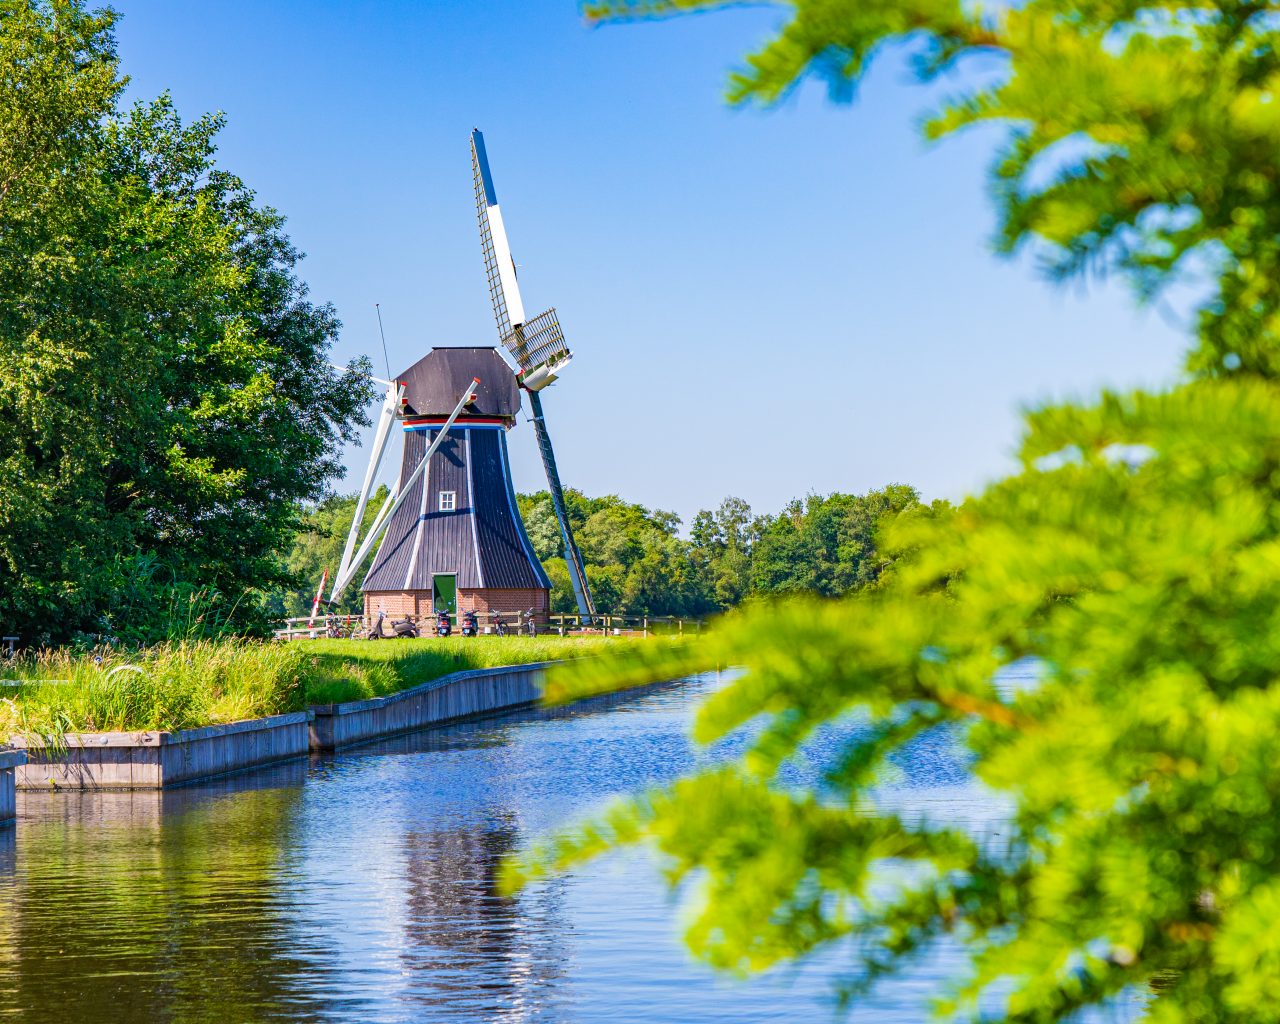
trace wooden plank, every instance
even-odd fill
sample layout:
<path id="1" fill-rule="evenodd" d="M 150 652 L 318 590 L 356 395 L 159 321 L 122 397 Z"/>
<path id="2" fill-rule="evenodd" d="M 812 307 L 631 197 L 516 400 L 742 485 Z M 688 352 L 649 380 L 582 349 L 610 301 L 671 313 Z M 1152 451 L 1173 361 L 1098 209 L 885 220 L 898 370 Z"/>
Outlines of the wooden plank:
<path id="1" fill-rule="evenodd" d="M 14 820 L 16 816 L 16 770 L 27 762 L 25 753 L 18 751 L 0 751 L 0 826 L 6 825 Z"/>
<path id="2" fill-rule="evenodd" d="M 542 674 L 551 663 L 523 665 L 457 672 L 386 697 L 333 705 L 315 706 L 311 735 L 313 749 L 329 750 L 461 719 L 485 715 L 527 705 L 540 698 Z"/>
<path id="3" fill-rule="evenodd" d="M 275 761 L 304 756 L 308 749 L 309 712 L 302 712 L 172 733 L 118 733 L 77 735 L 63 750 L 29 749 L 30 763 L 16 769 L 19 789 L 155 789 L 209 778 Z"/>

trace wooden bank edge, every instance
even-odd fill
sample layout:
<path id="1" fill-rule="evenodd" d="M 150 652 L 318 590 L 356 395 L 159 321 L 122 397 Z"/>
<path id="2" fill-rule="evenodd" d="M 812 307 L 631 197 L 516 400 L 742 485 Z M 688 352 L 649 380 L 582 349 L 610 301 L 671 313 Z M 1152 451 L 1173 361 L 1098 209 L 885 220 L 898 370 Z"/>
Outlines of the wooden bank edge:
<path id="1" fill-rule="evenodd" d="M 331 750 L 335 746 L 318 743 L 313 721 L 387 709 L 425 698 L 426 694 L 471 680 L 478 682 L 543 672 L 554 661 L 454 672 L 387 696 L 338 704 L 318 705 L 304 711 L 178 731 L 141 730 L 63 735 L 56 748 L 15 737 L 12 750 L 0 754 L 0 766 L 12 762 L 12 778 L 18 791 L 153 790 L 186 785 L 306 756 L 312 750 Z M 482 701 L 466 713 L 418 723 L 406 728 L 373 729 L 347 746 L 463 718 L 485 715 L 535 702 L 540 690 L 519 701 Z M 277 749 L 271 749 L 275 739 L 302 725 L 305 731 Z"/>
<path id="2" fill-rule="evenodd" d="M 536 704 L 542 695 L 545 670 L 561 662 L 547 661 L 454 672 L 389 695 L 357 701 L 312 706 L 305 711 L 172 732 L 150 730 L 65 735 L 56 749 L 14 737 L 11 751 L 0 751 L 0 770 L 11 761 L 17 788 L 22 791 L 156 789 L 186 785 L 322 752 L 351 747 L 444 724 L 479 718 Z M 374 719 L 404 703 L 425 702 L 433 692 L 467 682 L 504 681 L 512 677 L 526 677 L 531 685 L 515 699 L 498 699 L 497 691 L 477 692 L 470 708 L 405 725 L 402 720 L 375 725 L 349 740 L 335 739 L 335 725 L 349 715 L 366 714 Z M 177 757 L 191 759 L 192 752 L 247 741 L 251 734 L 282 732 L 306 723 L 307 742 L 275 752 L 252 751 L 208 771 L 190 770 L 170 778 L 167 770 Z"/>

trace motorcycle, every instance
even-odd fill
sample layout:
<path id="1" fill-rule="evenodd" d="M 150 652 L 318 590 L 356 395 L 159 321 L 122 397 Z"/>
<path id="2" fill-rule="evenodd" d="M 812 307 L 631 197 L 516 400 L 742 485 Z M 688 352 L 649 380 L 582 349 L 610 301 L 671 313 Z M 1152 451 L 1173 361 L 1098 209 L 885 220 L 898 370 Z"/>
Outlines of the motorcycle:
<path id="1" fill-rule="evenodd" d="M 496 611 L 492 613 L 492 623 L 496 636 L 505 637 L 508 633 L 507 626 L 500 612 Z"/>
<path id="2" fill-rule="evenodd" d="M 534 616 L 534 609 L 530 608 L 523 615 L 524 623 L 522 631 L 527 633 L 528 637 L 536 637 L 537 633 L 537 625 Z"/>
<path id="3" fill-rule="evenodd" d="M 468 611 L 463 614 L 461 621 L 461 632 L 464 637 L 474 637 L 478 635 L 478 622 L 477 617 L 474 611 Z"/>
<path id="4" fill-rule="evenodd" d="M 442 610 L 437 614 L 436 632 L 439 637 L 447 637 L 451 635 L 452 629 L 452 623 L 448 612 Z"/>

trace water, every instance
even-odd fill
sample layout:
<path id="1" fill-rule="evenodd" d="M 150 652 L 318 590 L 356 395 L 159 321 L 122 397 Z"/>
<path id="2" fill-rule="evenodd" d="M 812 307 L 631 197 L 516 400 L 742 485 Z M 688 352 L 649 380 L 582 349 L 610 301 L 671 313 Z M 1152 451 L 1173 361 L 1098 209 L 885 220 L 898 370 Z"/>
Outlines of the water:
<path id="1" fill-rule="evenodd" d="M 18 827 L 0 830 L 0 1015 L 68 1021 L 595 1021 L 696 1022 L 831 1021 L 838 953 L 745 983 L 724 980 L 692 961 L 680 943 L 677 909 L 643 853 L 612 856 L 508 900 L 494 893 L 499 858 L 530 839 L 599 805 L 611 795 L 672 777 L 695 763 L 685 736 L 692 706 L 716 681 L 705 679 L 591 702 L 556 712 L 527 712 L 392 740 L 341 755 L 252 772 L 214 783 L 160 793 L 21 794 Z M 885 797 L 906 811 L 998 829 L 1002 810 L 969 781 L 945 737 L 917 749 Z M 941 951 L 852 1010 L 849 1020 L 888 1023 L 922 1021 L 929 997 L 957 965 Z"/>

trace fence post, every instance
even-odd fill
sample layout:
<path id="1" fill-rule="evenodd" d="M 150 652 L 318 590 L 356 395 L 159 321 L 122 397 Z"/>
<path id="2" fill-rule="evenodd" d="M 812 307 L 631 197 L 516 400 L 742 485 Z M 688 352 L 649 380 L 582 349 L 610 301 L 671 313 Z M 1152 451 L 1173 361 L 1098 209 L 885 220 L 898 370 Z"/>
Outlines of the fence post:
<path id="1" fill-rule="evenodd" d="M 679 636 L 683 637 L 683 621 L 681 618 L 678 622 L 678 630 Z"/>
<path id="2" fill-rule="evenodd" d="M 643 619 L 643 636 L 647 639 L 649 634 L 648 629 L 648 618 L 646 614 Z"/>

